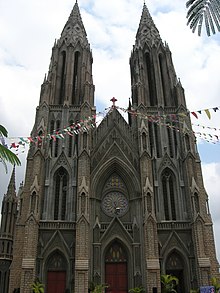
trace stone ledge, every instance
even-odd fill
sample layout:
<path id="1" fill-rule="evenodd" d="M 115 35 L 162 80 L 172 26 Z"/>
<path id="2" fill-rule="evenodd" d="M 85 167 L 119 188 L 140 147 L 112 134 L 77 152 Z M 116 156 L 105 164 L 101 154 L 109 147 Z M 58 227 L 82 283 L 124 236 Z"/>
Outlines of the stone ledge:
<path id="1" fill-rule="evenodd" d="M 27 269 L 34 269 L 35 265 L 35 259 L 25 259 L 25 257 L 22 261 L 22 268 Z"/>
<path id="2" fill-rule="evenodd" d="M 147 259 L 147 269 L 152 269 L 156 270 L 160 269 L 160 266 L 159 259 Z"/>
<path id="3" fill-rule="evenodd" d="M 76 260 L 75 265 L 75 269 L 78 270 L 88 270 L 89 268 L 89 261 L 87 260 Z"/>
<path id="4" fill-rule="evenodd" d="M 198 261 L 199 267 L 210 267 L 211 266 L 210 259 L 208 258 L 198 258 Z"/>

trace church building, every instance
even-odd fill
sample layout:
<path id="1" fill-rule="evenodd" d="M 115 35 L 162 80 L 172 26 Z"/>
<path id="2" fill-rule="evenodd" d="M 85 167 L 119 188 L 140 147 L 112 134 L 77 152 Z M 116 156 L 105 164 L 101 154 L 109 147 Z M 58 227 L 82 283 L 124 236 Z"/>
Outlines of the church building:
<path id="1" fill-rule="evenodd" d="M 0 293 L 30 293 L 33 282 L 38 278 L 44 285 L 46 293 L 90 293 L 91 284 L 107 284 L 106 293 L 126 293 L 133 287 L 144 286 L 146 293 L 161 292 L 160 276 L 164 274 L 172 274 L 180 280 L 176 292 L 186 293 L 203 285 L 209 285 L 212 277 L 217 277 L 219 266 L 216 256 L 213 232 L 213 225 L 208 204 L 208 196 L 204 187 L 200 160 L 184 95 L 184 90 L 176 75 L 170 50 L 167 44 L 163 42 L 145 3 L 144 5 L 130 59 L 131 85 L 131 99 L 128 103 L 128 120 L 123 119 L 114 97 L 110 110 L 100 124 L 96 124 L 96 114 L 92 68 L 93 58 L 92 53 L 77 1 L 76 2 L 59 38 L 54 44 L 48 72 L 41 87 L 40 98 L 36 113 L 27 160 L 25 180 L 18 193 L 15 192 L 15 168 L 13 171 L 7 192 L 3 199 L 0 235 Z"/>

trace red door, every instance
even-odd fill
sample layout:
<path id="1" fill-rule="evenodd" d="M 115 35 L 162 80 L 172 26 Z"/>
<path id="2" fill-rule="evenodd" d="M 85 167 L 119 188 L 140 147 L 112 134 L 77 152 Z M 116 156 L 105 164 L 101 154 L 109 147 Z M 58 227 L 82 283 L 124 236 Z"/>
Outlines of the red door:
<path id="1" fill-rule="evenodd" d="M 127 285 L 127 263 L 123 262 L 118 262 L 120 263 L 106 263 L 105 272 L 106 276 L 105 278 L 105 282 L 108 286 L 108 288 L 106 290 L 106 292 L 111 293 L 126 293 L 128 292 Z"/>
<path id="2" fill-rule="evenodd" d="M 47 293 L 65 293 L 66 285 L 66 272 L 64 271 L 50 271 L 48 272 L 47 281 Z"/>

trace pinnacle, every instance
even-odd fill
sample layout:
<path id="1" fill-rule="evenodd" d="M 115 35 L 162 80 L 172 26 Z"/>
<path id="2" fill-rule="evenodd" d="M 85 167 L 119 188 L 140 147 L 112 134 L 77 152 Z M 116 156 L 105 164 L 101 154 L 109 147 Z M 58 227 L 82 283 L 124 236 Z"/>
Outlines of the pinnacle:
<path id="1" fill-rule="evenodd" d="M 146 5 L 145 0 L 144 3 L 141 18 L 137 34 L 136 39 L 138 39 L 142 42 L 146 42 L 150 44 L 154 44 L 160 41 L 162 41 L 161 40 L 158 29 L 156 27 L 152 18 Z"/>
<path id="2" fill-rule="evenodd" d="M 15 182 L 15 167 L 14 165 L 12 173 L 8 187 L 7 193 L 7 197 L 11 197 L 12 195 L 12 197 L 16 196 L 16 194 L 15 189 L 16 191 Z"/>
<path id="3" fill-rule="evenodd" d="M 80 11 L 78 4 L 78 1 L 76 1 L 71 12 L 67 22 L 66 23 L 63 30 L 61 34 L 61 37 L 58 43 L 62 43 L 64 41 L 69 44 L 69 43 L 73 43 L 77 41 L 79 38 L 85 45 L 87 44 L 88 46 L 87 35 L 84 26 L 81 16 Z"/>

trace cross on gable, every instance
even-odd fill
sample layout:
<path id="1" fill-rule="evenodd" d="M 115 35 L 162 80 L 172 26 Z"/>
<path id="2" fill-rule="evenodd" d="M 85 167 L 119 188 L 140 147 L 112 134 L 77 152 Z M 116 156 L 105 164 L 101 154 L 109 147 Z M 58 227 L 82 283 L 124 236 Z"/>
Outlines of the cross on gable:
<path id="1" fill-rule="evenodd" d="M 110 101 L 113 103 L 112 106 L 112 108 L 115 108 L 115 106 L 116 108 L 115 103 L 117 100 L 114 96 Z"/>

